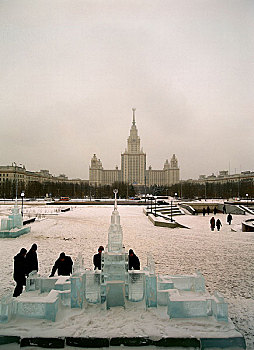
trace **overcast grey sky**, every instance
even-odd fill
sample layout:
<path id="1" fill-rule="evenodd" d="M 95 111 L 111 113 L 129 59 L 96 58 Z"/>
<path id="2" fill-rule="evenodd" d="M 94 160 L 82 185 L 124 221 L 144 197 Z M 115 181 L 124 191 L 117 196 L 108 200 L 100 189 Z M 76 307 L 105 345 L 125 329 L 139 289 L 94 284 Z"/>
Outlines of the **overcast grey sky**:
<path id="1" fill-rule="evenodd" d="M 164 162 L 175 153 L 179 162 L 182 179 L 196 178 L 201 174 L 209 174 L 228 169 L 233 173 L 245 170 L 254 170 L 254 132 L 253 123 L 254 97 L 254 1 L 235 0 L 46 0 L 0 0 L 0 165 L 10 164 L 14 161 L 25 165 L 28 170 L 49 169 L 54 176 L 64 172 L 68 177 L 87 179 L 90 160 L 94 152 L 101 159 L 104 169 L 113 169 L 117 164 L 120 168 L 120 155 L 125 149 L 132 120 L 132 107 L 136 107 L 136 120 L 142 147 L 147 155 L 147 166 L 152 165 L 152 169 L 162 169 Z"/>

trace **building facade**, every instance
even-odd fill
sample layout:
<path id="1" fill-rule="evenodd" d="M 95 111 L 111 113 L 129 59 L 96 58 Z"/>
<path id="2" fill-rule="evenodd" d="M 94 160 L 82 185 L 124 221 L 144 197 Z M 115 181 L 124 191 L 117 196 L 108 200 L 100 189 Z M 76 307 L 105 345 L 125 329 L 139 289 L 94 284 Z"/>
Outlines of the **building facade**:
<path id="1" fill-rule="evenodd" d="M 140 145 L 140 139 L 136 125 L 135 116 L 135 109 L 133 109 L 133 119 L 130 134 L 127 140 L 127 147 L 121 155 L 121 170 L 117 167 L 113 170 L 107 170 L 103 168 L 101 160 L 97 158 L 96 154 L 93 155 L 89 169 L 89 184 L 94 186 L 105 185 L 111 185 L 115 182 L 122 182 L 134 185 L 135 186 L 149 186 L 153 185 L 164 186 L 169 186 L 179 182 L 180 174 L 180 170 L 178 166 L 178 162 L 174 153 L 170 162 L 167 159 L 162 170 L 154 170 L 150 167 L 146 170 L 146 155 Z"/>

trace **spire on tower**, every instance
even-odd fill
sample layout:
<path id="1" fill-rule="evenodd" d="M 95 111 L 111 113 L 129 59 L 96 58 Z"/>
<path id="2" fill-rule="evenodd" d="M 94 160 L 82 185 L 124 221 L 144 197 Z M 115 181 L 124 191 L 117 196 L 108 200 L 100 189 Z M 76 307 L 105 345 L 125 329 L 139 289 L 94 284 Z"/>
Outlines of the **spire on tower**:
<path id="1" fill-rule="evenodd" d="M 136 108 L 132 108 L 133 114 L 133 125 L 135 125 L 135 114 Z"/>

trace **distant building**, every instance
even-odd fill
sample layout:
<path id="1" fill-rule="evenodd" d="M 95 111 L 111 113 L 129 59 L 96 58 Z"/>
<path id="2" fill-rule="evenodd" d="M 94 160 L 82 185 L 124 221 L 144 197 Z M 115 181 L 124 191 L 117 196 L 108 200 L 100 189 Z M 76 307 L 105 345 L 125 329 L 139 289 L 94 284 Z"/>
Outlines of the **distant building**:
<path id="1" fill-rule="evenodd" d="M 62 182 L 75 183 L 88 182 L 88 180 L 74 179 L 68 179 L 67 175 L 61 174 L 58 176 L 54 176 L 50 174 L 49 170 L 41 170 L 38 172 L 27 171 L 24 165 L 21 166 L 14 163 L 9 166 L 0 166 L 0 185 L 4 185 L 7 181 L 12 182 L 17 182 L 27 184 L 34 181 L 42 183 L 49 182 L 55 182 L 59 183 Z"/>
<path id="2" fill-rule="evenodd" d="M 133 109 L 133 119 L 130 134 L 127 140 L 127 147 L 121 155 L 121 170 L 117 167 L 113 170 L 107 170 L 103 168 L 101 160 L 97 158 L 96 154 L 94 154 L 91 160 L 91 165 L 89 168 L 89 185 L 110 185 L 118 181 L 139 186 L 152 186 L 150 185 L 169 186 L 178 183 L 180 170 L 178 166 L 178 161 L 174 153 L 170 162 L 167 159 L 162 170 L 153 170 L 150 165 L 147 171 L 146 166 L 146 154 L 140 146 L 140 139 L 136 125 L 135 116 L 135 109 Z"/>

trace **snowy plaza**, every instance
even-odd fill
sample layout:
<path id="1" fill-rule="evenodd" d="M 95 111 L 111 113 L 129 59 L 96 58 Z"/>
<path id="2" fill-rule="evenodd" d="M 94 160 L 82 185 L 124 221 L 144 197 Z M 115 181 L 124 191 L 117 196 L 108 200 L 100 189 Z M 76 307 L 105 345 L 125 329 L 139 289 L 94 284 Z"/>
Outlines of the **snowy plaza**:
<path id="1" fill-rule="evenodd" d="M 147 265 L 147 254 L 154 258 L 156 273 L 164 275 L 191 275 L 199 270 L 204 276 L 207 290 L 211 293 L 218 291 L 223 295 L 228 305 L 229 318 L 233 321 L 235 327 L 245 338 L 247 345 L 247 349 L 253 349 L 254 343 L 253 260 L 253 249 L 254 235 L 250 232 L 241 232 L 241 222 L 247 218 L 242 215 L 233 215 L 233 221 L 230 227 L 226 222 L 226 215 L 217 214 L 222 223 L 222 231 L 211 231 L 209 222 L 212 215 L 185 215 L 178 217 L 177 221 L 191 229 L 177 228 L 173 229 L 153 226 L 143 212 L 142 206 L 124 206 L 119 205 L 118 209 L 121 219 L 121 224 L 123 232 L 123 242 L 127 252 L 131 247 L 140 259 L 142 269 Z M 2 283 L 0 289 L 0 297 L 13 292 L 14 286 L 13 275 L 13 258 L 23 246 L 28 250 L 34 242 L 38 244 L 39 275 L 49 276 L 54 262 L 62 251 L 71 256 L 74 261 L 80 253 L 84 261 L 84 268 L 93 269 L 92 259 L 100 245 L 106 246 L 108 242 L 108 232 L 112 210 L 112 206 L 73 206 L 70 211 L 52 215 L 53 208 L 40 205 L 36 210 L 43 214 L 40 219 L 32 224 L 30 233 L 14 239 L 1 239 L 1 251 Z M 145 337 L 151 334 L 156 337 L 162 337 L 170 334 L 170 323 L 166 314 L 162 314 L 158 320 L 153 309 L 141 310 L 133 303 L 128 312 L 124 312 L 124 317 L 118 308 L 106 310 L 98 305 L 89 305 L 84 309 L 69 313 L 63 309 L 58 312 L 55 323 L 49 325 L 49 321 L 45 320 L 31 319 L 25 322 L 18 318 L 0 326 L 1 335 L 40 336 L 100 337 L 111 336 L 119 336 Z M 205 332 L 202 318 L 194 320 L 176 321 L 178 335 L 189 335 Z M 213 322 L 205 324 L 208 333 L 215 330 Z M 1 216 L 7 214 L 9 207 L 1 205 Z"/>

